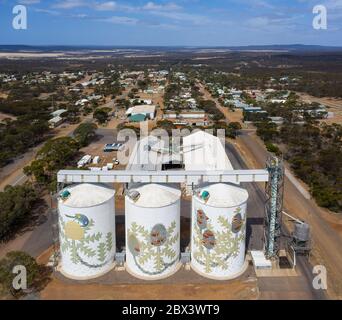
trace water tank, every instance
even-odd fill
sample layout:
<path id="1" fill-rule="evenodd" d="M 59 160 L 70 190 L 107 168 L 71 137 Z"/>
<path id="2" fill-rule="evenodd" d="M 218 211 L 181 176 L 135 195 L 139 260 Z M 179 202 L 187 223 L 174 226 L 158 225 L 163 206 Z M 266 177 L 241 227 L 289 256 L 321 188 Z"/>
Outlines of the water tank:
<path id="1" fill-rule="evenodd" d="M 62 274 L 73 279 L 88 279 L 98 277 L 111 269 L 114 265 L 114 258 L 116 249 L 115 234 L 115 211 L 114 190 L 100 185 L 92 184 L 78 184 L 67 188 L 62 191 L 58 200 L 59 216 L 59 236 L 60 242 L 61 262 L 59 268 Z"/>
<path id="2" fill-rule="evenodd" d="M 309 240 L 310 234 L 310 228 L 308 224 L 304 223 L 300 224 L 301 223 L 296 223 L 294 232 L 293 237 L 298 240 L 302 242 L 305 242 Z"/>
<path id="3" fill-rule="evenodd" d="M 192 203 L 191 268 L 201 275 L 212 279 L 223 280 L 235 278 L 244 272 L 247 266 L 245 255 L 246 227 L 246 213 L 248 194 L 246 190 L 235 185 L 225 184 L 202 185 L 195 193 L 193 197 Z"/>
<path id="4" fill-rule="evenodd" d="M 139 185 L 131 186 L 125 197 L 125 203 L 126 253 L 126 270 L 137 278 L 149 280 L 160 279 L 170 276 L 178 270 L 180 266 L 180 200 L 181 194 L 180 190 L 172 187 L 159 184 L 141 184 Z"/>

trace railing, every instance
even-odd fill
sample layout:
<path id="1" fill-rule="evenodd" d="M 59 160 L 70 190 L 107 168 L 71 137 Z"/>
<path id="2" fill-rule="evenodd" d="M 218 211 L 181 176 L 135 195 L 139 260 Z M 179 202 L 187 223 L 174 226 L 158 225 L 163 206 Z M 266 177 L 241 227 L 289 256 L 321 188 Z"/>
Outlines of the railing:
<path id="1" fill-rule="evenodd" d="M 269 174 L 267 170 L 236 170 L 214 171 L 188 171 L 180 170 L 158 171 L 131 171 L 123 170 L 101 171 L 79 170 L 62 170 L 58 172 L 57 177 L 58 183 L 132 183 L 136 182 L 145 183 L 185 183 L 189 184 L 210 183 L 230 183 L 253 182 L 266 182 L 269 178 Z"/>

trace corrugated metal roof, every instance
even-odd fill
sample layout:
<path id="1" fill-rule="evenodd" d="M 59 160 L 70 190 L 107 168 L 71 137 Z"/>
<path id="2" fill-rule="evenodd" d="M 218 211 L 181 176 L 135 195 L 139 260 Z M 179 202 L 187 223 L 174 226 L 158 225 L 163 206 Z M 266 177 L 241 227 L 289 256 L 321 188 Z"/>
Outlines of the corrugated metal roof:
<path id="1" fill-rule="evenodd" d="M 194 133 L 187 136 L 183 138 L 183 157 L 185 166 L 185 170 L 233 170 L 231 163 L 228 158 L 225 150 L 219 138 L 215 136 L 204 131 L 198 131 Z"/>
<path id="2" fill-rule="evenodd" d="M 131 116 L 130 115 L 129 120 L 132 122 L 141 122 L 146 120 L 146 115 L 144 114 L 135 114 Z"/>

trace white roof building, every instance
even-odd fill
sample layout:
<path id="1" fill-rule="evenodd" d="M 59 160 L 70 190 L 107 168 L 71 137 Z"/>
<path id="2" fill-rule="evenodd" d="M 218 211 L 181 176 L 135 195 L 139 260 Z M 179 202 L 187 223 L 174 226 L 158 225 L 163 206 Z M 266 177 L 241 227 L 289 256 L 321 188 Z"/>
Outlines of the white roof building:
<path id="1" fill-rule="evenodd" d="M 185 170 L 234 170 L 229 160 L 224 147 L 222 143 L 219 138 L 204 131 L 198 131 L 183 138 L 183 159 L 185 167 Z"/>
<path id="2" fill-rule="evenodd" d="M 147 116 L 150 119 L 154 119 L 156 110 L 156 106 L 154 105 L 138 105 L 130 108 L 126 111 L 126 115 L 131 115 L 131 116 L 139 114 L 143 114 Z"/>
<path id="3" fill-rule="evenodd" d="M 58 109 L 60 110 L 53 111 L 50 115 L 54 118 L 60 116 L 62 116 L 60 115 L 67 111 L 66 109 Z"/>
<path id="4" fill-rule="evenodd" d="M 142 139 L 135 144 L 126 167 L 127 170 L 161 171 L 164 164 L 184 164 L 185 170 L 200 171 L 206 170 L 210 171 L 229 170 L 234 170 L 229 160 L 224 147 L 220 139 L 215 136 L 203 131 L 197 131 L 183 138 L 183 146 L 172 146 L 172 153 L 166 140 L 151 135 Z"/>
<path id="5" fill-rule="evenodd" d="M 172 161 L 176 161 L 180 162 L 181 158 L 180 154 L 176 154 L 170 155 L 169 150 L 167 143 L 163 140 L 157 137 L 150 135 L 150 136 L 143 138 L 136 143 L 133 149 L 126 167 L 127 170 L 139 170 L 154 171 L 158 171 L 162 170 L 162 164 L 170 163 Z"/>

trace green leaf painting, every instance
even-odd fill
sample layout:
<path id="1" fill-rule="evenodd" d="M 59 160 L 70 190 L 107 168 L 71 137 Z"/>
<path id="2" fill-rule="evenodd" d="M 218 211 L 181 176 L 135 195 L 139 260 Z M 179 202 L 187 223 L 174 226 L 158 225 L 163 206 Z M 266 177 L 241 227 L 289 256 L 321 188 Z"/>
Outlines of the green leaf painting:
<path id="1" fill-rule="evenodd" d="M 166 227 L 161 224 L 157 224 L 150 230 L 141 225 L 139 225 L 135 222 L 131 223 L 130 227 L 128 230 L 128 247 L 134 258 L 135 263 L 141 272 L 147 275 L 158 275 L 164 272 L 168 268 L 178 261 L 179 257 L 173 247 L 179 240 L 179 234 L 176 230 L 177 225 L 176 221 L 172 221 L 170 226 Z M 153 270 L 147 270 L 146 263 L 153 263 Z M 139 252 L 133 248 L 136 247 L 136 239 L 139 239 Z"/>
<path id="2" fill-rule="evenodd" d="M 241 225 L 238 232 L 233 228 L 231 224 L 225 216 L 222 215 L 217 218 L 217 222 L 220 226 L 219 230 L 215 229 L 210 219 L 206 219 L 205 229 L 201 228 L 202 223 L 198 223 L 198 221 L 193 222 L 194 231 L 192 241 L 193 239 L 193 258 L 201 265 L 202 265 L 206 273 L 211 273 L 215 267 L 226 271 L 229 267 L 229 259 L 239 256 L 240 244 L 245 238 L 245 221 L 240 221 Z M 206 245 L 208 240 L 206 238 L 209 233 L 213 240 L 214 239 L 211 246 Z M 241 209 L 239 206 L 234 213 L 236 215 L 241 213 Z"/>
<path id="3" fill-rule="evenodd" d="M 98 268 L 103 266 L 112 259 L 111 254 L 113 247 L 113 233 L 111 232 L 104 234 L 100 232 L 96 232 L 92 233 L 92 230 L 95 225 L 94 219 L 90 219 L 88 226 L 79 226 L 82 230 L 82 238 L 75 240 L 76 239 L 71 239 L 65 231 L 69 221 L 63 219 L 61 215 L 59 218 L 60 234 L 60 247 L 63 254 L 67 254 L 69 252 L 72 263 L 77 264 L 81 264 L 90 268 Z M 99 263 L 93 263 L 95 257 Z"/>

